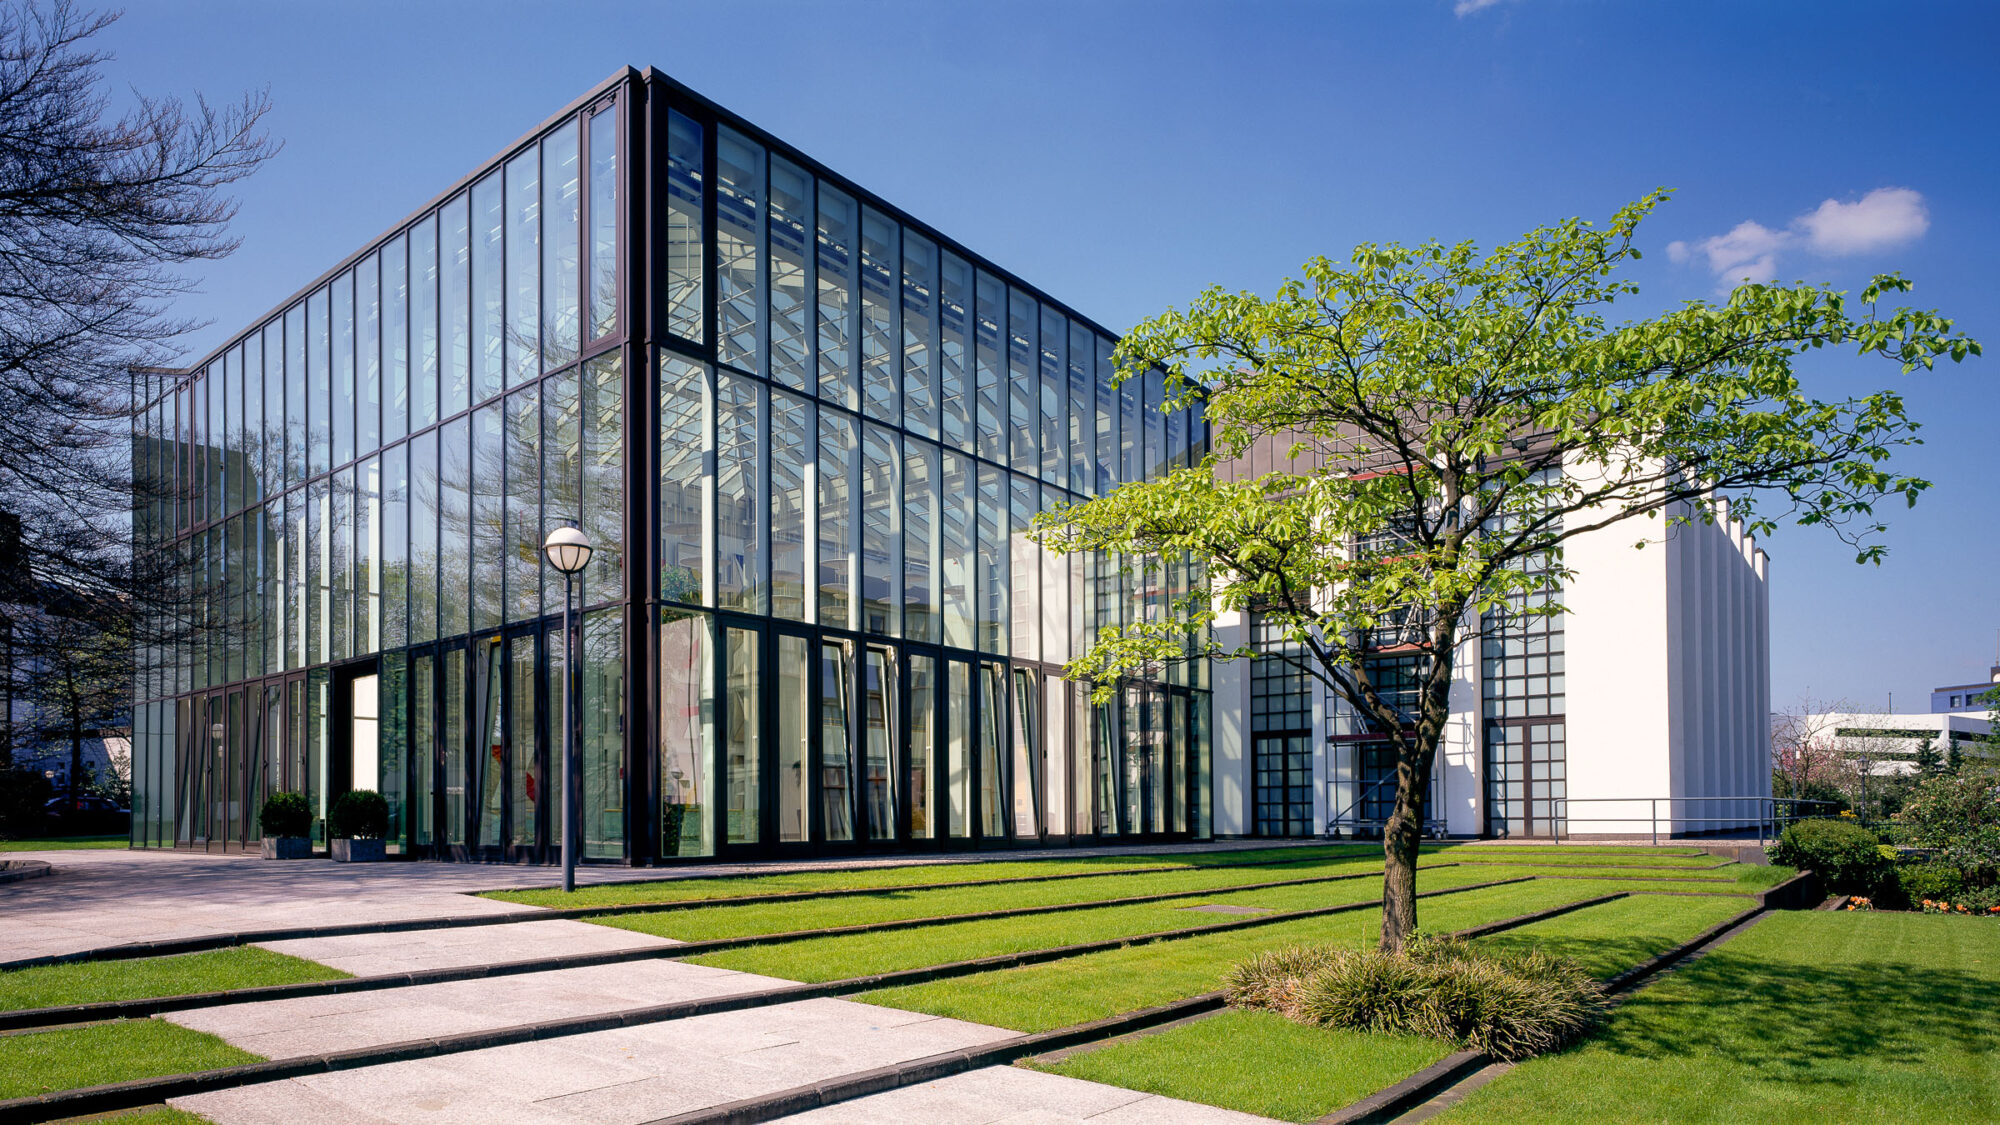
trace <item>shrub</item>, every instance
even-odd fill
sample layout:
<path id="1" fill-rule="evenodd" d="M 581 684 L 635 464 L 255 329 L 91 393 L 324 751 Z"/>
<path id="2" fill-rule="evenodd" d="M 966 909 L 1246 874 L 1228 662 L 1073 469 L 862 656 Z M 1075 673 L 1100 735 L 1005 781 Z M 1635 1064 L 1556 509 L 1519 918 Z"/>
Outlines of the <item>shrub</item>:
<path id="1" fill-rule="evenodd" d="M 1770 862 L 1816 872 L 1830 893 L 1871 895 L 1893 873 L 1895 851 L 1878 843 L 1875 833 L 1857 823 L 1838 820 L 1806 820 L 1789 826 L 1769 854 Z"/>
<path id="2" fill-rule="evenodd" d="M 1932 863 L 1906 866 L 1897 870 L 1897 879 L 1902 895 L 1913 905 L 1928 900 L 1948 900 L 1964 891 L 1964 878 L 1958 870 L 1947 865 Z"/>
<path id="3" fill-rule="evenodd" d="M 333 838 L 364 839 L 382 838 L 387 832 L 388 810 L 385 798 L 373 790 L 352 790 L 337 798 L 329 814 L 329 832 Z"/>
<path id="4" fill-rule="evenodd" d="M 1904 843 L 1931 851 L 1934 857 L 1964 872 L 1977 873 L 2000 867 L 2000 773 L 1982 765 L 1966 767 L 1957 773 L 1923 779 L 1899 817 L 1899 837 Z"/>
<path id="5" fill-rule="evenodd" d="M 1602 1017 L 1608 1006 L 1602 985 L 1577 963 L 1534 950 L 1525 954 L 1499 954 L 1473 948 L 1462 940 L 1414 937 L 1401 955 L 1327 947 L 1284 950 L 1238 965 L 1227 980 L 1232 1002 L 1245 1006 L 1269 1007 L 1303 1023 L 1357 1030 L 1417 1034 L 1454 1042 L 1507 1060 L 1519 1059 L 1559 1048 L 1581 1036 Z"/>
<path id="6" fill-rule="evenodd" d="M 295 792 L 281 792 L 270 795 L 263 805 L 259 817 L 261 831 L 264 836 L 279 837 L 304 837 L 310 834 L 313 817 L 312 809 L 302 794 Z"/>

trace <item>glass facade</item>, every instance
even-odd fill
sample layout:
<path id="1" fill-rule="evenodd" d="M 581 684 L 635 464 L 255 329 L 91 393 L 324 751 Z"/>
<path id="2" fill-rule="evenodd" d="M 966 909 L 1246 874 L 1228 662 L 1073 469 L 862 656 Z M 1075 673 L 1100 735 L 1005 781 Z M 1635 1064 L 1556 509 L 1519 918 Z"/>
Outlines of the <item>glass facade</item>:
<path id="1" fill-rule="evenodd" d="M 137 522 L 138 550 L 171 552 L 185 564 L 185 642 L 141 652 L 136 688 L 134 843 L 144 846 L 254 847 L 258 802 L 281 788 L 306 794 L 320 841 L 332 797 L 373 786 L 391 801 L 391 852 L 468 860 L 546 862 L 556 857 L 565 682 L 581 760 L 584 856 L 609 861 L 1206 834 L 1207 671 L 1179 665 L 1099 706 L 1060 669 L 1099 629 L 1158 612 L 1190 579 L 1179 560 L 1059 558 L 1022 536 L 1035 514 L 1200 456 L 1201 418 L 1165 410 L 1158 377 L 1114 384 L 1106 333 L 664 77 L 627 73 L 576 104 L 190 371 L 147 373 L 134 453 L 168 490 Z M 579 614 L 567 644 L 561 626 L 567 587 L 538 549 L 551 528 L 580 525 L 598 549 L 573 591 Z"/>

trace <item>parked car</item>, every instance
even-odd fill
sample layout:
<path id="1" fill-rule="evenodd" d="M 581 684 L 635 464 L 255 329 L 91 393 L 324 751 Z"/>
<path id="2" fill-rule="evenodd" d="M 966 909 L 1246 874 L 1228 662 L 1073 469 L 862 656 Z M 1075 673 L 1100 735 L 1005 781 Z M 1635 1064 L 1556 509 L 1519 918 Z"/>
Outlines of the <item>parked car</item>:
<path id="1" fill-rule="evenodd" d="M 46 802 L 44 808 L 50 835 L 61 836 L 92 835 L 111 835 L 130 831 L 130 811 L 109 798 L 98 795 L 83 795 L 76 797 L 57 797 Z"/>

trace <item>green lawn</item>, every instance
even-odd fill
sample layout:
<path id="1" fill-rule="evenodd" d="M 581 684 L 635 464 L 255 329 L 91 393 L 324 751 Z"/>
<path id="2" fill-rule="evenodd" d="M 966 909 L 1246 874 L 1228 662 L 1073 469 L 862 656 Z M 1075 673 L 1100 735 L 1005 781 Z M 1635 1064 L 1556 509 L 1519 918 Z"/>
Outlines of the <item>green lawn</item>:
<path id="1" fill-rule="evenodd" d="M 1576 1049 L 1529 1062 L 1472 1095 L 1444 1120 L 1455 1122 L 1831 1122 L 1968 1122 L 2000 1118 L 2000 1066 L 1994 1062 L 2000 1024 L 2000 924 L 1985 920 L 1888 913 L 1782 912 L 1640 992 L 1615 1012 L 1603 1031 Z"/>
<path id="2" fill-rule="evenodd" d="M 868 933 L 730 950 L 689 958 L 697 963 L 803 981 L 826 981 L 1002 954 L 1233 921 L 1237 916 L 1189 910 L 1190 906 L 1208 904 L 1244 905 L 1282 912 L 1340 904 L 1374 902 L 1381 896 L 1379 881 L 1361 880 L 1260 890 L 1212 893 L 1142 905 L 1105 907 L 1048 915 L 952 923 L 884 933 Z M 1484 875 L 1447 867 L 1429 874 L 1423 887 L 1431 889 L 1488 881 Z M 1589 897 L 1577 891 L 1568 898 Z"/>
<path id="3" fill-rule="evenodd" d="M 47 1031 L 0 1036 L 0 1099 L 10 1098 L 261 1061 L 260 1057 L 230 1046 L 219 1038 L 159 1020 L 142 1019 Z"/>
<path id="4" fill-rule="evenodd" d="M 854 999 L 1023 1031 L 1041 1031 L 1102 1018 L 1215 990 L 1228 967 L 1259 951 L 1295 944 L 1341 942 L 1363 947 L 1379 938 L 1380 910 L 1366 910 L 1118 949 L 1047 963 L 871 992 Z M 1418 913 L 1425 928 L 1452 931 L 1606 893 L 1600 884 L 1564 881 L 1516 884 L 1421 900 Z"/>
<path id="5" fill-rule="evenodd" d="M 159 1105 L 121 1113 L 82 1119 L 92 1125 L 212 1125 L 208 1118 L 164 1105 Z"/>
<path id="6" fill-rule="evenodd" d="M 0 840 L 0 853 L 9 852 L 58 850 L 128 848 L 131 841 L 126 833 L 118 835 L 61 837 L 13 840 Z"/>
<path id="7" fill-rule="evenodd" d="M 703 900 L 765 894 L 829 890 L 912 887 L 964 881 L 1135 870 L 1168 870 L 1230 866 L 1274 860 L 1304 861 L 1337 858 L 1381 857 L 1379 846 L 1354 844 L 1236 850 L 1183 854 L 1115 853 L 1072 858 L 925 864 L 860 869 L 808 871 L 781 874 L 679 879 L 597 885 L 566 894 L 555 888 L 486 891 L 485 898 L 548 907 L 582 907 Z"/>
<path id="8" fill-rule="evenodd" d="M 1334 1108 L 1349 1104 L 1438 1060 L 1451 1051 L 1451 1046 L 1424 1037 L 1379 1035 L 1306 1027 L 1267 1011 L 1229 1011 L 1186 1025 L 1036 1068 L 1064 1075 L 1295 1122 L 1313 1122 Z"/>
<path id="9" fill-rule="evenodd" d="M 899 889 L 863 896 L 732 906 L 723 904 L 663 913 L 603 916 L 591 922 L 688 941 L 1103 900 L 1163 893 L 1196 894 L 1261 883 L 1343 875 L 1359 875 L 1350 882 L 1316 884 L 1322 894 L 1346 893 L 1352 886 L 1367 889 L 1380 869 L 1377 860 L 1329 859 L 1271 867 L 1179 869 L 1077 881 L 1041 882 L 950 889 Z"/>
<path id="10" fill-rule="evenodd" d="M 105 1001 L 168 996 L 271 985 L 344 978 L 350 974 L 310 961 L 248 946 L 173 956 L 51 965 L 0 973 L 0 1011 Z"/>
<path id="11" fill-rule="evenodd" d="M 1575 959 L 1601 978 L 1611 977 L 1687 941 L 1707 929 L 1756 906 L 1748 897 L 1692 897 L 1656 895 L 1634 895 L 1477 939 L 1479 946 L 1524 951 L 1533 947 Z"/>

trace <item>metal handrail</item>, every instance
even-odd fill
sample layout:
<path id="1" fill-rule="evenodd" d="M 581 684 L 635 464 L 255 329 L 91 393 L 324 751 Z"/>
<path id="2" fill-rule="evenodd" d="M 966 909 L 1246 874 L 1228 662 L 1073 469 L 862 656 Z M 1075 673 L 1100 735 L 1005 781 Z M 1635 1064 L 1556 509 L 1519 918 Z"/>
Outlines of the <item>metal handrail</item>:
<path id="1" fill-rule="evenodd" d="M 1761 841 L 1777 839 L 1793 822 L 1836 815 L 1837 802 L 1820 800 L 1759 796 L 1546 798 L 1560 810 L 1553 820 L 1556 840 L 1570 835 L 1567 830 L 1572 805 L 1645 804 L 1645 816 L 1590 815 L 1580 818 L 1592 823 L 1645 824 L 1652 843 L 1659 844 L 1661 822 L 1666 822 L 1668 838 L 1672 838 L 1676 825 L 1710 824 L 1740 828 L 1754 823 Z M 1330 838 L 1345 829 L 1386 828 L 1387 820 L 1352 816 L 1355 809 L 1383 786 L 1395 780 L 1389 776 L 1363 786 L 1354 798 L 1329 816 L 1323 833 Z M 1695 815 L 1683 808 L 1678 816 L 1675 806 L 1719 802 L 1754 806 L 1754 814 Z M 1442 836 L 1444 826 L 1438 818 L 1425 815 L 1426 835 Z M 1328 782 L 1329 790 L 1335 785 L 1351 783 Z"/>

